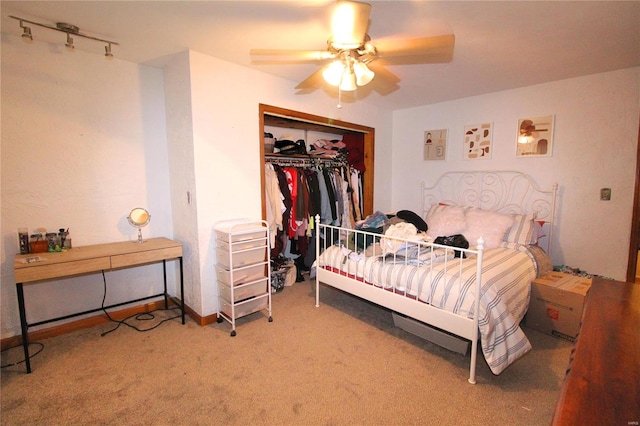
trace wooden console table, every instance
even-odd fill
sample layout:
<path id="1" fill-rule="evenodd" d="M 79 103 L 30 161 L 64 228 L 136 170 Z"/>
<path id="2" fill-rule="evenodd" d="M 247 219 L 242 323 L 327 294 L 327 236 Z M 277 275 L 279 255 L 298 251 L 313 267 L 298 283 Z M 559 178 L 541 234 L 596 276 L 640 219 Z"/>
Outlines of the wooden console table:
<path id="1" fill-rule="evenodd" d="M 130 241 L 86 246 L 74 248 L 67 251 L 17 255 L 14 261 L 14 270 L 19 308 L 22 338 L 27 373 L 31 372 L 29 352 L 28 328 L 44 324 L 144 300 L 164 296 L 165 308 L 168 308 L 168 302 L 166 264 L 166 260 L 179 260 L 180 274 L 180 301 L 182 325 L 185 321 L 182 245 L 178 242 L 163 237 L 145 240 L 141 243 Z M 38 284 L 52 279 L 63 278 L 97 272 L 132 267 L 159 262 L 163 262 L 164 284 L 164 292 L 158 294 L 60 317 L 32 323 L 27 323 L 23 284 Z"/>
<path id="2" fill-rule="evenodd" d="M 587 297 L 580 331 L 553 419 L 553 425 L 638 425 L 640 416 L 640 284 L 627 283 L 595 278 Z"/>

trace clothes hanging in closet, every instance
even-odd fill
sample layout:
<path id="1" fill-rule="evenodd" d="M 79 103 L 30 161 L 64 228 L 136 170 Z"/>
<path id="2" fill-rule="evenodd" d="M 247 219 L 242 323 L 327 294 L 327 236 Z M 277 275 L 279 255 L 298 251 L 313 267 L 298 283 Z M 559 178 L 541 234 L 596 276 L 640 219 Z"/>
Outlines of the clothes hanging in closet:
<path id="1" fill-rule="evenodd" d="M 266 211 L 266 219 L 269 226 L 270 246 L 274 247 L 276 235 L 278 230 L 283 228 L 283 213 L 287 210 L 284 201 L 284 197 L 280 189 L 277 173 L 272 164 L 268 162 L 265 166 L 265 189 Z"/>
<path id="2" fill-rule="evenodd" d="M 283 166 L 271 163 L 265 169 L 266 186 L 265 190 L 266 198 L 267 219 L 270 229 L 277 230 L 272 238 L 273 256 L 283 254 L 289 242 L 291 252 L 302 255 L 306 253 L 309 242 L 309 218 L 319 214 L 321 223 L 353 227 L 354 223 L 362 217 L 361 204 L 361 173 L 347 166 L 339 167 L 324 167 L 315 165 L 306 167 Z M 274 190 L 279 187 L 279 194 Z"/>

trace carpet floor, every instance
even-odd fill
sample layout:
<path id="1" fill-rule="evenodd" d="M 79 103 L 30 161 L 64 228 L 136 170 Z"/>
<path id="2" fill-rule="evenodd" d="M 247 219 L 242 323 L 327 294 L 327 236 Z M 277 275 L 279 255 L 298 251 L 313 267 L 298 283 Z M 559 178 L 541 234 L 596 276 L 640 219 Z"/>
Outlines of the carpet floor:
<path id="1" fill-rule="evenodd" d="M 143 333 L 125 326 L 103 336 L 115 324 L 106 324 L 41 341 L 44 349 L 31 360 L 33 372 L 25 375 L 21 348 L 14 348 L 2 353 L 1 420 L 3 425 L 25 424 L 104 425 L 379 425 L 546 425 L 550 424 L 573 344 L 525 328 L 534 349 L 498 376 L 493 375 L 479 353 L 476 386 L 468 383 L 469 355 L 461 356 L 394 327 L 390 311 L 322 285 L 320 308 L 314 307 L 314 288 L 311 282 L 301 282 L 273 295 L 273 322 L 268 322 L 265 313 L 256 313 L 237 320 L 237 336 L 231 337 L 228 322 L 202 327 L 190 320 L 183 326 L 177 318 Z M 147 329 L 160 319 L 177 314 L 172 311 L 158 311 L 154 320 L 128 322 Z"/>

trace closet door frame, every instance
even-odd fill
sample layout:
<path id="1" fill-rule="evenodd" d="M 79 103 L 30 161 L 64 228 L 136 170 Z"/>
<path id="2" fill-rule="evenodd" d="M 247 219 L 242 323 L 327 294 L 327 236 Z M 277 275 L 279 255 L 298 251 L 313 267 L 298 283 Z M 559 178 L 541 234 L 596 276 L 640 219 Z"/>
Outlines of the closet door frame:
<path id="1" fill-rule="evenodd" d="M 259 133 L 261 190 L 262 198 L 262 218 L 266 220 L 265 179 L 265 164 L 264 131 L 265 125 L 276 127 L 301 129 L 338 134 L 361 134 L 364 142 L 364 159 L 365 171 L 363 175 L 363 212 L 365 217 L 373 212 L 374 155 L 375 129 L 370 127 L 310 114 L 264 104 L 259 104 Z"/>

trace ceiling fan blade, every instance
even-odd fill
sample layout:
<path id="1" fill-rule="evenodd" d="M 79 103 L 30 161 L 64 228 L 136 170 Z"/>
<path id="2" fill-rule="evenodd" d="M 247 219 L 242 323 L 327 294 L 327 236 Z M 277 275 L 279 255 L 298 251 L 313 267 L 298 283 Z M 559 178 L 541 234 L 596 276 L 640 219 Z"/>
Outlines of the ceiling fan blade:
<path id="1" fill-rule="evenodd" d="M 388 63 L 399 64 L 417 64 L 440 63 L 450 62 L 453 58 L 453 52 L 455 41 L 455 35 L 444 35 L 440 36 L 426 37 L 421 38 L 376 40 L 374 44 L 380 58 L 384 58 Z"/>
<path id="2" fill-rule="evenodd" d="M 371 88 L 383 96 L 391 93 L 400 88 L 398 84 L 400 80 L 397 76 L 388 70 L 384 66 L 380 61 L 376 61 L 367 65 L 375 74 L 375 76 L 371 82 L 365 87 L 371 86 Z"/>
<path id="3" fill-rule="evenodd" d="M 324 83 L 324 79 L 322 73 L 325 67 L 321 67 L 304 80 L 294 88 L 298 90 L 297 94 L 305 94 L 310 93 L 320 88 Z"/>
<path id="4" fill-rule="evenodd" d="M 354 49 L 359 47 L 364 43 L 368 28 L 371 9 L 371 4 L 354 1 L 339 0 L 333 13 L 331 25 L 332 34 L 330 40 L 332 46 L 338 50 L 345 49 Z"/>
<path id="5" fill-rule="evenodd" d="M 250 54 L 254 63 L 287 63 L 314 62 L 334 58 L 336 54 L 325 50 L 306 50 L 284 49 L 251 49 Z"/>

